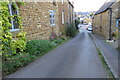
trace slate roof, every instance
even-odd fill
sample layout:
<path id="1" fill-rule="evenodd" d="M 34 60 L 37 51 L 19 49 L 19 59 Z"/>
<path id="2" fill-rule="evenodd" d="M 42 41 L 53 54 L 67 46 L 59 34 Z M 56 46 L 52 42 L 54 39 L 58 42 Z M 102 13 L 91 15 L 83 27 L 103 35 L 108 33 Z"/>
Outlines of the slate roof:
<path id="1" fill-rule="evenodd" d="M 116 0 L 107 0 L 103 5 L 95 14 L 95 15 L 98 14 L 99 14 L 106 11 L 106 9 L 107 11 L 109 7 L 110 8 Z"/>
<path id="2" fill-rule="evenodd" d="M 74 5 L 69 1 L 71 0 L 67 0 L 72 7 L 74 8 Z"/>

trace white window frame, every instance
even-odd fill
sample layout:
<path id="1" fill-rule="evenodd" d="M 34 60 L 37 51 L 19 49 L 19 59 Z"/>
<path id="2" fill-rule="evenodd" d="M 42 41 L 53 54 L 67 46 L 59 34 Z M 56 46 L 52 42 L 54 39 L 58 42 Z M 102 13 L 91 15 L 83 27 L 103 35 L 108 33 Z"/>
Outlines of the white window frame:
<path id="1" fill-rule="evenodd" d="M 11 19 L 11 23 L 12 29 L 9 30 L 12 32 L 17 31 L 21 29 L 15 29 L 14 27 L 14 23 L 13 19 Z M 11 1 L 8 5 L 8 6 L 10 12 L 10 16 L 13 16 L 12 11 L 12 3 Z M 19 15 L 18 9 L 17 11 L 17 15 Z M 17 5 L 16 2 L 15 4 Z"/>
<path id="2" fill-rule="evenodd" d="M 116 19 L 116 27 L 120 27 L 119 26 L 120 22 L 119 24 L 120 19 Z"/>
<path id="3" fill-rule="evenodd" d="M 64 15 L 64 11 L 62 11 L 62 24 L 66 23 L 65 22 Z"/>
<path id="4" fill-rule="evenodd" d="M 49 10 L 50 14 L 50 26 L 55 26 L 55 11 L 51 10 Z"/>

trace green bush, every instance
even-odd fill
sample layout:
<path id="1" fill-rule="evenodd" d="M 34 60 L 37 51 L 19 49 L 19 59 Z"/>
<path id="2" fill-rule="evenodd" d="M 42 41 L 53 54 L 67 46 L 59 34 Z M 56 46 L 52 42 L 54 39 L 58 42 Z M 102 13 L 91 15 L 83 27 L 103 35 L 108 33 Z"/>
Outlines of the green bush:
<path id="1" fill-rule="evenodd" d="M 118 51 L 120 52 L 120 47 L 118 47 Z"/>
<path id="2" fill-rule="evenodd" d="M 77 30 L 74 25 L 74 23 L 69 23 L 71 24 L 67 23 L 66 26 L 65 33 L 66 31 L 66 36 L 71 37 L 75 37 L 77 32 Z"/>
<path id="3" fill-rule="evenodd" d="M 6 58 L 2 63 L 3 70 L 2 68 L 3 76 L 4 76 L 8 74 L 10 74 L 14 72 L 19 68 L 24 66 L 28 64 L 36 58 L 36 57 L 32 55 L 31 57 L 29 54 L 30 53 L 25 53 L 20 55 L 18 54 L 14 56 L 11 57 L 13 58 Z"/>
<path id="4" fill-rule="evenodd" d="M 80 23 L 80 21 L 79 20 L 75 20 L 75 26 L 77 30 L 79 29 L 78 26 Z"/>
<path id="5" fill-rule="evenodd" d="M 28 42 L 26 48 L 27 46 L 27 52 L 31 54 L 29 55 L 36 55 L 41 54 L 46 52 L 54 46 L 50 41 L 46 40 L 33 40 Z"/>
<path id="6" fill-rule="evenodd" d="M 51 41 L 53 45 L 57 45 L 56 46 L 60 44 L 62 44 L 62 42 L 66 39 L 56 39 Z"/>
<path id="7" fill-rule="evenodd" d="M 51 41 L 47 40 L 32 40 L 28 42 L 27 41 L 26 49 L 27 47 L 26 51 L 20 54 L 13 55 L 9 57 L 6 58 L 6 57 L 1 60 L 3 60 L 2 64 L 3 70 L 2 68 L 3 76 L 4 76 L 12 73 L 19 69 L 19 68 L 24 66 L 28 64 L 41 56 L 42 56 L 48 52 L 49 51 L 55 48 L 59 45 L 63 43 L 63 42 L 67 40 L 62 38 L 58 39 L 55 39 Z"/>

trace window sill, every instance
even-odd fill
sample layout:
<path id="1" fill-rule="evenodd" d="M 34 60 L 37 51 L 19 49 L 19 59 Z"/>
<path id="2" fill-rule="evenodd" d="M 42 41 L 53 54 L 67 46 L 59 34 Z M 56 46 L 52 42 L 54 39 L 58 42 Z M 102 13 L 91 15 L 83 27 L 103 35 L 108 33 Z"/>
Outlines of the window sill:
<path id="1" fill-rule="evenodd" d="M 50 26 L 55 26 L 55 24 L 51 24 Z"/>
<path id="2" fill-rule="evenodd" d="M 11 29 L 10 32 L 20 31 L 19 30 L 21 29 Z"/>

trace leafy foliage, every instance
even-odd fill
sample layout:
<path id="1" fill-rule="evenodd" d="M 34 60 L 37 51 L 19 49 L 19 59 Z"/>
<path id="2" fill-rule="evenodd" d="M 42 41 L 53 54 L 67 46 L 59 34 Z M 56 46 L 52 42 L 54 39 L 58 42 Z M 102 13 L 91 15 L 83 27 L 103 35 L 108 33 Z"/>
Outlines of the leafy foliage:
<path id="1" fill-rule="evenodd" d="M 23 52 L 26 48 L 26 39 L 25 37 L 26 33 L 22 31 L 22 26 L 21 17 L 18 15 L 16 15 L 10 16 L 8 8 L 8 4 L 10 3 L 9 0 L 6 0 L 6 2 L 0 2 L 0 16 L 1 14 L 0 19 L 0 52 L 3 52 L 1 53 L 0 54 L 1 55 L 2 55 L 3 62 L 2 66 L 4 67 L 3 69 L 3 73 L 7 74 L 12 71 L 14 71 L 14 67 L 16 69 L 15 65 L 16 66 L 19 66 L 21 63 L 20 64 L 18 60 L 18 63 L 14 56 L 17 55 L 21 56 L 21 52 L 22 54 Z M 13 37 L 12 33 L 10 31 L 10 27 L 12 27 L 10 22 L 11 18 L 13 21 L 13 17 L 17 17 L 18 25 L 19 23 L 20 33 L 18 33 L 16 37 L 17 37 L 17 40 L 14 40 Z M 18 9 L 18 7 L 16 7 L 16 6 L 13 2 L 12 7 L 13 5 L 14 9 Z M 14 64 L 15 63 L 17 64 Z"/>
<path id="2" fill-rule="evenodd" d="M 0 53 L 0 54 L 2 54 L 3 63 L 2 66 L 3 68 L 2 73 L 3 71 L 3 76 L 4 76 L 11 73 L 15 72 L 18 68 L 22 67 L 28 64 L 38 57 L 43 55 L 50 50 L 56 47 L 64 41 L 66 40 L 62 39 L 59 39 L 50 41 L 48 40 L 33 40 L 26 43 L 26 34 L 27 33 L 23 32 L 22 27 L 21 17 L 19 15 L 15 15 L 11 16 L 10 15 L 8 11 L 9 11 L 8 9 L 9 0 L 8 1 L 8 2 L 0 2 L 0 15 L 3 15 L 1 16 L 0 17 L 0 52 L 2 51 L 2 53 Z M 10 31 L 10 27 L 12 27 L 9 19 L 13 19 L 13 17 L 17 17 L 17 21 L 19 25 L 20 30 L 20 34 L 19 32 L 15 37 L 18 39 L 13 39 L 13 36 L 11 32 Z M 11 5 L 15 8 L 13 9 L 18 9 L 14 3 Z M 24 3 L 18 3 L 19 6 Z"/>
<path id="3" fill-rule="evenodd" d="M 3 47 L 2 48 L 2 52 L 4 57 L 8 57 L 14 54 L 21 52 L 25 49 L 26 44 L 26 40 L 25 35 L 26 33 L 22 31 L 22 27 L 20 26 L 22 26 L 21 17 L 19 15 L 10 16 L 9 12 L 8 11 L 8 4 L 11 2 L 2 2 L 0 3 L 1 7 L 0 5 L 1 10 L 2 18 L 0 22 L 2 22 L 2 25 L 0 29 L 1 29 L 0 34 L 2 34 L 1 38 L 0 36 L 1 43 Z M 12 35 L 12 33 L 11 33 L 9 28 L 11 27 L 11 24 L 9 19 L 11 19 L 15 16 L 17 17 L 17 22 L 18 20 L 19 27 L 21 30 L 20 34 L 19 32 L 17 36 L 18 40 L 13 40 Z M 18 9 L 18 7 L 16 7 L 15 3 L 12 3 L 12 7 L 13 5 L 14 9 Z"/>
<path id="4" fill-rule="evenodd" d="M 78 25 L 80 24 L 80 20 L 78 19 L 76 20 L 75 21 L 75 26 L 78 31 Z"/>
<path id="5" fill-rule="evenodd" d="M 23 54 L 17 54 L 13 56 L 11 57 L 13 58 L 9 58 L 5 59 L 3 66 L 4 67 L 3 72 L 3 76 L 7 75 L 14 72 L 19 68 L 24 66 L 28 64 L 41 56 L 42 56 L 52 49 L 56 48 L 56 47 L 66 41 L 68 39 L 58 39 L 60 40 L 56 39 L 57 40 L 48 41 L 50 40 L 32 40 L 28 42 L 27 43 L 26 48 L 27 48 L 25 53 L 25 50 Z"/>
<path id="6" fill-rule="evenodd" d="M 30 54 L 31 55 L 36 55 L 41 54 L 48 51 L 52 46 L 53 48 L 53 44 L 49 43 L 51 42 L 47 40 L 31 40 L 33 41 L 29 41 L 27 44 L 27 50 Z"/>
<path id="7" fill-rule="evenodd" d="M 71 24 L 67 23 L 66 26 L 66 30 L 65 28 L 66 32 L 66 36 L 71 37 L 75 37 L 77 32 L 77 30 L 74 25 L 74 23 L 69 23 Z"/>
<path id="8" fill-rule="evenodd" d="M 11 73 L 15 72 L 18 68 L 22 67 L 28 64 L 33 60 L 36 58 L 33 56 L 31 56 L 27 53 L 26 53 L 19 55 L 20 54 L 16 54 L 16 56 L 14 56 L 11 58 L 6 59 L 6 61 L 4 61 L 3 68 L 4 66 L 3 72 L 3 76 L 4 76 Z"/>

